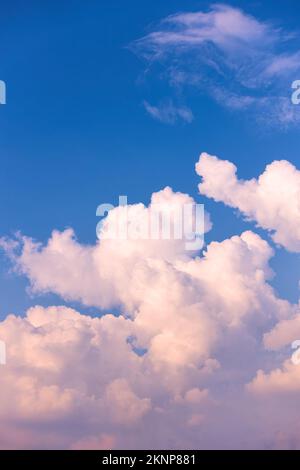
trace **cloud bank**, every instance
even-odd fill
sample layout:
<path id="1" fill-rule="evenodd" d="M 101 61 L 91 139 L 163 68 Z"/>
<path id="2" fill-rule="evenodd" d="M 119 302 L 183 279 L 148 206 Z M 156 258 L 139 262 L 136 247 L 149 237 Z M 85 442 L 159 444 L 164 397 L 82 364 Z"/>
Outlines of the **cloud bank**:
<path id="1" fill-rule="evenodd" d="M 291 361 L 290 343 L 300 335 L 299 306 L 278 297 L 269 282 L 274 274 L 268 264 L 275 251 L 265 239 L 250 230 L 219 242 L 213 241 L 198 253 L 187 251 L 183 240 L 139 239 L 113 240 L 103 239 L 92 245 L 81 245 L 70 228 L 62 232 L 54 231 L 45 245 L 19 235 L 16 240 L 2 240 L 1 245 L 11 259 L 15 272 L 28 277 L 32 294 L 56 293 L 66 305 L 30 308 L 25 316 L 9 315 L 0 324 L 0 338 L 7 344 L 7 365 L 1 367 L 0 412 L 0 448 L 136 448 L 300 448 L 298 423 L 295 419 L 295 407 L 299 406 L 300 368 Z M 274 240 L 289 249 L 298 251 L 297 219 L 292 216 L 299 210 L 299 171 L 288 162 L 272 162 L 258 180 L 242 181 L 237 179 L 234 164 L 202 153 L 195 169 L 202 178 L 199 187 L 201 194 L 240 209 L 246 216 L 273 233 Z M 155 201 L 164 202 L 165 211 L 172 211 L 174 205 L 192 202 L 190 196 L 167 189 L 153 194 L 150 205 L 136 204 L 128 208 L 137 229 Z M 92 306 L 99 309 L 99 315 L 93 317 L 67 307 L 69 301 L 80 303 L 82 308 Z M 108 229 L 124 208 L 116 207 L 104 220 Z M 207 215 L 207 230 L 212 226 Z M 281 194 L 277 198 L 279 180 Z"/>

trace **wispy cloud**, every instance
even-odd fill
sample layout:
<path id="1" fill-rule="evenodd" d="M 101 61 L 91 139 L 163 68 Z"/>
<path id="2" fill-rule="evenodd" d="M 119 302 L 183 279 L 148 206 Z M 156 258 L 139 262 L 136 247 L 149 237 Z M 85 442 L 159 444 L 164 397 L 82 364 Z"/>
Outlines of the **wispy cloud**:
<path id="1" fill-rule="evenodd" d="M 278 27 L 268 21 L 259 20 L 237 8 L 222 4 L 214 4 L 208 12 L 191 12 L 174 14 L 162 20 L 157 29 L 142 38 L 135 41 L 131 46 L 132 50 L 147 61 L 150 71 L 163 68 L 163 74 L 159 70 L 159 76 L 165 77 L 171 87 L 182 90 L 186 86 L 193 86 L 205 92 L 218 102 L 230 109 L 251 111 L 259 117 L 272 123 L 284 125 L 300 122 L 300 110 L 291 103 L 291 83 L 300 76 L 300 36 Z"/>
<path id="2" fill-rule="evenodd" d="M 194 118 L 192 111 L 188 107 L 182 106 L 175 106 L 173 101 L 169 101 L 161 103 L 156 106 L 152 105 L 146 101 L 143 102 L 144 106 L 147 112 L 155 119 L 167 124 L 175 124 L 178 120 L 182 120 L 188 123 L 192 122 Z"/>

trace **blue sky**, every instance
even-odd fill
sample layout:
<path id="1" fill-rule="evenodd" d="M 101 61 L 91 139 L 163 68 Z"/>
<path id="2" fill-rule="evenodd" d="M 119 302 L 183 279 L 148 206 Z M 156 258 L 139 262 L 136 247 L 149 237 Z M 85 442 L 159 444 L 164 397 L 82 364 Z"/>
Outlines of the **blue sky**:
<path id="1" fill-rule="evenodd" d="M 248 110 L 233 111 L 217 103 L 206 91 L 190 85 L 179 91 L 169 86 L 163 75 L 163 66 L 154 64 L 150 71 L 148 62 L 132 51 L 132 43 L 157 29 L 160 21 L 169 15 L 184 11 L 208 10 L 210 3 L 205 1 L 163 2 L 154 0 L 141 2 L 128 0 L 125 5 L 123 1 L 61 1 L 58 6 L 53 1 L 1 3 L 1 78 L 7 84 L 7 104 L 0 107 L 0 151 L 2 167 L 0 174 L 0 234 L 7 237 L 18 231 L 44 242 L 53 230 L 72 226 L 82 243 L 94 243 L 97 219 L 95 215 L 96 207 L 103 202 L 117 203 L 119 194 L 127 194 L 129 202 L 148 202 L 151 193 L 168 185 L 174 189 L 196 196 L 199 177 L 193 171 L 200 152 L 205 151 L 236 163 L 240 178 L 257 177 L 271 161 L 284 158 L 297 165 L 299 161 L 299 125 L 291 125 L 284 128 L 265 122 L 258 122 Z M 288 32 L 299 32 L 300 11 L 295 1 L 229 2 L 264 22 L 269 21 Z M 32 301 L 24 289 L 28 282 L 8 273 L 9 263 L 1 256 L 0 298 L 0 314 L 2 318 L 9 312 L 23 313 Z M 299 258 L 280 249 L 271 263 L 277 273 L 273 283 L 283 297 L 296 301 L 298 297 Z M 207 240 L 221 240 L 250 226 L 224 206 L 207 199 L 205 203 L 214 223 L 214 228 L 207 236 Z M 174 100 L 191 109 L 194 118 L 191 124 L 180 119 L 170 124 L 153 119 L 143 106 L 145 101 L 152 104 L 174 102 Z M 38 299 L 40 303 L 49 304 L 49 295 Z M 290 74 L 287 83 L 300 76 Z M 62 301 L 51 298 L 52 303 Z M 287 86 L 286 97 L 291 93 Z"/>
<path id="2" fill-rule="evenodd" d="M 300 9 L 296 0 L 230 1 L 223 3 L 189 0 L 168 2 L 160 0 L 22 1 L 0 2 L 2 23 L 0 37 L 1 62 L 0 79 L 6 83 L 7 103 L 0 106 L 0 355 L 0 448 L 125 449 L 300 448 L 299 407 L 299 351 L 291 346 L 300 340 L 299 292 L 300 266 L 300 182 L 299 149 L 300 105 L 292 104 L 292 83 L 300 78 Z M 179 239 L 96 239 L 96 208 L 105 202 L 117 205 L 120 195 L 127 195 L 133 222 L 140 229 L 149 219 L 151 194 L 168 215 L 176 204 L 182 209 L 193 199 L 204 204 L 214 226 L 205 236 L 206 248 L 198 257 Z M 104 221 L 111 228 L 124 208 L 115 208 Z"/>

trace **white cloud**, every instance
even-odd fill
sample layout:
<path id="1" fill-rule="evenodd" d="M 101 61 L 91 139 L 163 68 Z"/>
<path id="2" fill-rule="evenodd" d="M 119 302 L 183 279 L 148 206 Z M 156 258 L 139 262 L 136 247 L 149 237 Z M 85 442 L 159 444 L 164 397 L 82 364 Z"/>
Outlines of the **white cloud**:
<path id="1" fill-rule="evenodd" d="M 293 423 L 295 413 L 288 400 L 281 404 L 280 412 L 273 418 L 278 392 L 293 396 L 296 404 L 299 387 L 299 369 L 289 361 L 284 361 L 280 348 L 289 342 L 299 329 L 299 306 L 279 298 L 269 283 L 273 274 L 269 265 L 273 250 L 268 243 L 251 230 L 219 242 L 212 242 L 200 253 L 186 251 L 183 240 L 102 240 L 94 245 L 83 245 L 76 239 L 73 231 L 69 229 L 62 232 L 55 231 L 45 245 L 24 237 L 3 241 L 2 245 L 10 257 L 17 272 L 28 277 L 33 294 L 48 292 L 56 293 L 65 301 L 75 301 L 107 310 L 118 307 L 119 317 L 106 313 L 94 318 L 64 306 L 47 308 L 36 306 L 28 310 L 25 318 L 10 315 L 0 323 L 0 338 L 7 344 L 7 365 L 1 368 L 0 411 L 0 448 L 108 448 L 264 448 L 286 445 L 300 446 L 299 440 L 293 441 L 297 428 Z M 278 163 L 271 164 L 260 179 L 243 182 L 237 180 L 234 165 L 203 154 L 196 168 L 204 179 L 200 186 L 201 192 L 237 207 L 274 230 L 282 242 L 294 243 L 282 229 L 284 224 L 272 225 L 284 211 L 289 195 L 295 193 L 299 176 L 296 169 L 286 162 L 280 162 L 280 176 L 284 175 L 285 184 L 280 198 L 273 194 L 274 180 L 278 189 Z M 167 189 L 152 195 L 152 203 L 160 201 L 167 212 L 175 205 L 192 202 L 190 196 Z M 150 208 L 137 204 L 128 208 L 132 222 L 142 222 Z M 103 224 L 107 228 L 116 221 L 122 208 L 111 210 Z M 254 198 L 261 212 L 252 214 Z M 262 401 L 265 396 L 272 398 L 267 408 Z M 278 438 L 278 428 L 284 437 Z M 286 223 L 294 223 L 292 216 Z"/>
<path id="2" fill-rule="evenodd" d="M 291 84 L 300 72 L 299 58 L 300 44 L 297 35 L 289 33 L 282 28 L 276 27 L 269 21 L 258 19 L 237 8 L 222 4 L 215 4 L 207 11 L 202 11 L 178 13 L 163 19 L 156 29 L 131 45 L 132 50 L 148 61 L 147 77 L 152 69 L 161 77 L 166 77 L 172 88 L 181 89 L 185 86 L 192 86 L 211 96 L 215 100 L 231 110 L 247 110 L 247 116 L 250 112 L 258 119 L 270 124 L 276 124 L 285 127 L 292 124 L 299 123 L 300 117 L 299 109 L 291 104 Z"/>
<path id="3" fill-rule="evenodd" d="M 217 201 L 221 201 L 231 207 L 239 209 L 246 218 L 256 221 L 259 226 L 270 231 L 275 242 L 291 251 L 300 252 L 300 172 L 292 164 L 285 160 L 272 162 L 258 178 L 244 181 L 237 178 L 236 173 L 237 169 L 234 164 L 228 161 L 221 160 L 216 157 L 202 153 L 196 167 L 196 171 L 202 178 L 199 188 L 200 193 Z"/>
<path id="4" fill-rule="evenodd" d="M 263 372 L 263 370 L 259 370 L 253 380 L 247 385 L 247 389 L 254 394 L 263 395 L 268 395 L 270 396 L 279 394 L 288 395 L 296 393 L 298 396 L 300 389 L 300 380 L 299 365 L 294 365 L 289 358 L 284 363 L 281 368 L 275 369 L 268 373 Z"/>
<path id="5" fill-rule="evenodd" d="M 141 399 L 137 397 L 131 389 L 126 379 L 122 378 L 123 379 L 116 379 L 107 386 L 106 391 L 106 395 L 107 405 L 113 422 L 119 424 L 124 424 L 129 425 L 138 421 L 151 409 L 151 402 L 149 398 L 145 398 Z"/>
<path id="6" fill-rule="evenodd" d="M 0 325 L 0 335 L 7 345 L 8 355 L 7 365 L 1 369 L 0 414 L 3 427 L 12 428 L 12 433 L 20 427 L 27 428 L 29 433 L 33 431 L 31 446 L 39 447 L 45 440 L 42 435 L 48 434 L 48 425 L 54 426 L 57 437 L 48 443 L 49 447 L 69 447 L 74 442 L 85 437 L 86 430 L 102 432 L 111 420 L 111 408 L 118 410 L 123 404 L 134 409 L 127 417 L 129 422 L 142 416 L 150 407 L 148 400 L 137 396 L 122 376 L 124 366 L 129 368 L 126 380 L 131 380 L 131 374 L 140 369 L 140 358 L 132 352 L 126 338 L 131 332 L 131 322 L 121 317 L 117 318 L 111 315 L 106 315 L 102 318 L 92 318 L 65 307 L 53 307 L 45 308 L 37 306 L 28 311 L 25 318 L 9 315 Z M 117 374 L 123 388 L 123 397 L 121 401 L 112 393 L 107 396 L 107 391 L 115 389 L 115 378 Z M 0 447 L 5 447 L 8 437 L 13 443 L 14 437 L 1 432 Z M 19 443 L 15 442 L 16 446 L 29 446 L 21 440 Z M 33 432 L 36 425 L 40 431 Z M 126 424 L 125 416 L 121 424 Z M 66 427 L 69 433 L 63 432 Z"/>
<path id="7" fill-rule="evenodd" d="M 223 410 L 222 382 L 230 380 L 235 386 L 244 380 L 250 381 L 262 359 L 258 352 L 260 339 L 278 319 L 292 318 L 296 308 L 277 297 L 267 281 L 271 274 L 267 263 L 273 252 L 266 242 L 250 231 L 219 243 L 211 243 L 201 258 L 187 257 L 171 250 L 172 256 L 165 260 L 165 252 L 133 248 L 129 240 L 119 250 L 108 245 L 82 246 L 74 239 L 71 231 L 61 233 L 56 232 L 45 247 L 37 247 L 27 240 L 20 256 L 13 261 L 30 277 L 36 291 L 52 291 L 67 299 L 83 299 L 88 305 L 119 304 L 128 318 L 107 315 L 93 319 L 65 307 L 31 308 L 24 319 L 10 316 L 0 324 L 0 336 L 7 344 L 8 362 L 2 377 L 0 414 L 2 422 L 8 422 L 12 431 L 0 443 L 3 448 L 11 445 L 29 447 L 85 447 L 103 445 L 100 435 L 109 434 L 117 447 L 150 445 L 146 426 L 161 427 L 163 434 L 151 438 L 153 447 L 165 446 L 173 438 L 173 446 L 189 445 L 198 446 L 197 436 L 189 436 L 192 429 L 210 426 L 218 416 L 218 423 L 222 426 Z M 28 441 L 14 439 L 14 428 L 22 425 L 27 431 Z M 47 440 L 49 421 L 56 434 Z M 146 352 L 141 357 L 133 351 L 140 348 Z M 39 424 L 38 436 L 34 431 L 34 424 Z M 242 445 L 238 437 L 234 438 L 237 447 Z M 223 442 L 225 431 L 218 438 L 219 443 Z M 129 430 L 124 438 L 123 427 Z M 145 432 L 139 431 L 145 422 Z"/>
<path id="8" fill-rule="evenodd" d="M 278 39 L 278 32 L 268 24 L 257 20 L 253 17 L 244 13 L 242 10 L 226 5 L 218 4 L 211 7 L 211 10 L 207 12 L 181 13 L 172 15 L 163 20 L 161 24 L 161 30 L 150 33 L 149 35 L 137 41 L 137 45 L 144 45 L 145 48 L 153 48 L 154 52 L 159 53 L 163 52 L 159 46 L 169 46 L 176 47 L 180 46 L 187 47 L 202 44 L 210 41 L 225 51 L 232 53 L 240 52 L 240 50 L 245 50 L 249 52 L 248 46 L 261 45 L 261 42 L 266 40 L 268 46 L 273 43 Z"/>

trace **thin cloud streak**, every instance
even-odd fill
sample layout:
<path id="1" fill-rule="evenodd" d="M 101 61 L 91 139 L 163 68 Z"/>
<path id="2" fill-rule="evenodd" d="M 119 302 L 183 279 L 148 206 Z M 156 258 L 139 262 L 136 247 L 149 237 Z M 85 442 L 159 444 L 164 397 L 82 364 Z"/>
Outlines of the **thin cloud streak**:
<path id="1" fill-rule="evenodd" d="M 156 106 L 152 105 L 146 101 L 143 102 L 145 109 L 150 116 L 159 121 L 168 124 L 175 124 L 179 120 L 181 120 L 188 123 L 192 122 L 194 118 L 193 114 L 191 110 L 185 106 L 175 106 L 173 102 L 169 101 L 164 103 L 160 103 L 160 104 Z"/>
<path id="2" fill-rule="evenodd" d="M 254 115 L 258 119 L 273 125 L 283 127 L 300 122 L 300 112 L 291 102 L 291 84 L 300 74 L 300 45 L 298 36 L 275 26 L 271 22 L 259 20 L 237 8 L 222 4 L 215 4 L 206 12 L 191 12 L 174 14 L 162 20 L 157 29 L 131 44 L 131 49 L 139 56 L 144 58 L 148 63 L 148 72 L 158 67 L 163 69 L 163 74 L 171 88 L 182 89 L 191 85 L 202 92 L 206 93 L 228 109 L 237 111 L 246 110 Z"/>

